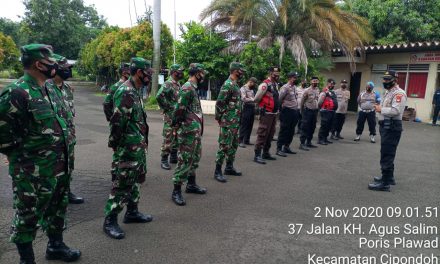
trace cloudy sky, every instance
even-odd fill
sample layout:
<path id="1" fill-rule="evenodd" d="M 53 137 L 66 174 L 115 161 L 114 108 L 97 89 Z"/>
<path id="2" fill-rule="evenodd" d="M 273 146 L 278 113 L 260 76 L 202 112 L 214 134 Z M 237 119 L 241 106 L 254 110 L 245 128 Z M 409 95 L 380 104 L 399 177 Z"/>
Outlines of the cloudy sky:
<path id="1" fill-rule="evenodd" d="M 145 6 L 153 6 L 153 0 L 83 0 L 88 5 L 94 4 L 99 14 L 104 16 L 110 25 L 117 25 L 121 27 L 130 27 L 129 4 L 130 4 L 133 23 L 135 20 L 135 6 L 139 16 L 145 12 Z M 176 4 L 176 18 L 177 24 L 190 21 L 199 21 L 199 15 L 204 8 L 212 1 L 210 0 L 175 0 Z M 0 17 L 6 17 L 12 20 L 16 21 L 20 20 L 19 16 L 22 16 L 24 12 L 24 7 L 21 0 L 0 0 Z M 162 19 L 170 28 L 173 33 L 174 28 L 174 0 L 162 0 Z M 179 31 L 177 27 L 177 35 Z"/>

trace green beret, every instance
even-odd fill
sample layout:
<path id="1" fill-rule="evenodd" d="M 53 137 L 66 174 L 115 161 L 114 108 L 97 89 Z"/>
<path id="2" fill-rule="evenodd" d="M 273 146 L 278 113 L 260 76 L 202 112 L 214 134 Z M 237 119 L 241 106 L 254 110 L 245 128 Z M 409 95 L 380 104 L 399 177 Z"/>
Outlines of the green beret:
<path id="1" fill-rule="evenodd" d="M 210 73 L 206 70 L 204 65 L 200 63 L 191 63 L 190 65 L 190 69 L 194 69 L 200 71 L 204 71 L 205 75 L 206 74 Z"/>
<path id="2" fill-rule="evenodd" d="M 44 44 L 30 44 L 21 47 L 22 58 L 26 57 L 28 59 L 36 60 L 45 59 L 56 62 L 55 61 L 57 60 L 53 57 L 53 50 L 52 46 Z"/>
<path id="3" fill-rule="evenodd" d="M 57 54 L 55 54 L 54 52 L 53 57 L 58 65 L 65 67 L 67 67 L 74 66 L 68 62 L 67 58 L 64 57 L 64 56 Z"/>
<path id="4" fill-rule="evenodd" d="M 246 70 L 243 64 L 242 64 L 238 62 L 232 62 L 229 67 L 230 72 L 231 71 L 235 70 L 239 70 L 246 71 Z"/>
<path id="5" fill-rule="evenodd" d="M 151 68 L 151 62 L 143 58 L 139 57 L 132 57 L 130 63 L 131 67 L 139 69 L 147 69 Z"/>
<path id="6" fill-rule="evenodd" d="M 172 66 L 171 64 L 170 70 L 171 72 L 178 71 L 182 71 L 184 70 L 184 66 L 183 68 L 180 64 L 173 64 Z"/>

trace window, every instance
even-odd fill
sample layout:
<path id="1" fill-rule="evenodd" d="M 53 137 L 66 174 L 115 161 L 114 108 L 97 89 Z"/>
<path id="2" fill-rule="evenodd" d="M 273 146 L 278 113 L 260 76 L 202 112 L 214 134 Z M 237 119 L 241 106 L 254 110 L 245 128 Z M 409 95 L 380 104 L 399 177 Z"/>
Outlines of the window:
<path id="1" fill-rule="evenodd" d="M 408 97 L 417 98 L 425 98 L 426 87 L 427 83 L 428 73 L 421 73 L 411 72 L 409 74 L 407 90 L 407 95 Z"/>

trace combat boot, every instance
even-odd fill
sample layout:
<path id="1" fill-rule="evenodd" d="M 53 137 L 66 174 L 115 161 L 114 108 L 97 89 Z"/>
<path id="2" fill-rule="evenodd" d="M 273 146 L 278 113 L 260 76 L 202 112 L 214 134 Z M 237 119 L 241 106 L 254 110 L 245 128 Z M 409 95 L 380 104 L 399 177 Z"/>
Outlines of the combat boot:
<path id="1" fill-rule="evenodd" d="M 165 170 L 170 170 L 171 168 L 170 164 L 168 163 L 168 159 L 169 155 L 167 153 L 165 156 L 164 154 L 161 158 L 161 168 Z"/>
<path id="2" fill-rule="evenodd" d="M 323 139 L 319 139 L 318 142 L 318 144 L 323 145 L 328 145 Z"/>
<path id="3" fill-rule="evenodd" d="M 382 182 L 382 176 L 377 176 L 375 177 L 374 178 L 374 182 Z M 389 184 L 392 185 L 396 185 L 396 183 L 394 177 L 393 177 L 389 180 Z"/>
<path id="4" fill-rule="evenodd" d="M 314 145 L 310 142 L 309 142 L 305 145 L 309 148 L 316 148 L 318 147 Z"/>
<path id="5" fill-rule="evenodd" d="M 276 158 L 272 156 L 269 152 L 263 152 L 262 157 L 263 159 L 268 160 L 276 160 Z"/>
<path id="6" fill-rule="evenodd" d="M 263 159 L 261 155 L 261 150 L 255 150 L 254 162 L 261 164 L 266 164 L 266 163 Z"/>
<path id="7" fill-rule="evenodd" d="M 33 264 L 37 263 L 35 261 L 34 253 L 32 245 L 32 242 L 27 242 L 29 243 L 18 243 L 16 244 L 20 258 L 20 264 Z"/>
<path id="8" fill-rule="evenodd" d="M 170 161 L 168 161 L 172 164 L 177 164 L 178 160 L 178 156 L 177 153 L 178 151 L 173 149 L 172 151 L 171 149 L 170 157 Z"/>
<path id="9" fill-rule="evenodd" d="M 299 147 L 299 149 L 306 151 L 309 151 L 309 147 L 308 149 L 307 146 L 305 144 L 301 143 Z"/>
<path id="10" fill-rule="evenodd" d="M 291 150 L 289 146 L 283 146 L 282 149 L 283 152 L 289 154 L 297 154 L 297 152 Z"/>
<path id="11" fill-rule="evenodd" d="M 144 223 L 151 222 L 154 218 L 150 215 L 145 215 L 139 212 L 138 209 L 138 204 L 132 201 L 129 201 L 127 205 L 127 209 L 123 220 L 123 223 L 127 224 L 132 223 Z"/>
<path id="12" fill-rule="evenodd" d="M 335 133 L 334 131 L 331 135 L 331 139 L 335 140 L 339 140 L 338 136 L 337 138 Z"/>
<path id="13" fill-rule="evenodd" d="M 194 175 L 192 175 L 188 177 L 188 181 L 187 183 L 185 192 L 187 193 L 202 194 L 206 194 L 207 191 L 206 188 L 203 188 L 197 185 L 196 182 L 196 176 Z"/>
<path id="14" fill-rule="evenodd" d="M 369 184 L 369 187 L 368 185 L 369 190 L 380 191 L 390 191 L 390 185 L 387 183 L 385 183 L 382 181 L 378 182 L 374 182 Z"/>
<path id="15" fill-rule="evenodd" d="M 233 162 L 227 162 L 226 165 L 224 172 L 225 175 L 240 176 L 242 176 L 242 173 L 241 172 L 236 170 L 233 165 Z"/>
<path id="16" fill-rule="evenodd" d="M 179 184 L 174 184 L 174 189 L 172 193 L 172 197 L 171 197 L 173 202 L 177 205 L 182 206 L 186 205 L 186 202 L 182 195 L 181 189 L 181 185 Z"/>
<path id="17" fill-rule="evenodd" d="M 47 245 L 46 254 L 46 256 L 45 256 L 47 260 L 61 260 L 65 262 L 71 262 L 75 261 L 79 259 L 81 255 L 80 251 L 76 249 L 72 249 L 67 246 L 63 241 L 62 233 L 57 235 L 49 235 L 49 241 Z"/>
<path id="18" fill-rule="evenodd" d="M 227 180 L 225 176 L 223 175 L 222 170 L 222 165 L 220 164 L 216 164 L 215 172 L 214 174 L 214 178 L 218 181 L 223 183 L 227 182 Z"/>
<path id="19" fill-rule="evenodd" d="M 328 144 L 333 144 L 333 142 L 329 140 L 327 139 L 329 138 L 324 138 L 324 142 Z"/>
<path id="20" fill-rule="evenodd" d="M 117 215 L 118 214 L 111 214 L 107 216 L 106 215 L 104 222 L 103 229 L 106 234 L 110 237 L 116 239 L 123 239 L 125 236 L 125 234 L 118 224 Z"/>
<path id="21" fill-rule="evenodd" d="M 84 199 L 81 197 L 77 196 L 71 192 L 69 192 L 68 195 L 68 200 L 70 204 L 80 204 L 84 203 Z"/>
<path id="22" fill-rule="evenodd" d="M 283 152 L 282 148 L 278 149 L 277 150 L 276 155 L 283 157 L 287 157 L 286 153 Z"/>

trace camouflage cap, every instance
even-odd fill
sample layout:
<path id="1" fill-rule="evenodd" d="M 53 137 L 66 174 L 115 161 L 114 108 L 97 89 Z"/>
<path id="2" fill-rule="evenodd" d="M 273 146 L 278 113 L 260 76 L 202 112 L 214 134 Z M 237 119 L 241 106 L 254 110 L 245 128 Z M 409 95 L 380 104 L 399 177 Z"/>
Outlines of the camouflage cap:
<path id="1" fill-rule="evenodd" d="M 145 59 L 140 57 L 133 57 L 132 59 L 131 57 L 130 65 L 131 67 L 139 69 L 150 69 L 151 67 L 151 61 Z"/>
<path id="2" fill-rule="evenodd" d="M 397 72 L 396 72 L 393 70 L 389 70 L 385 72 L 383 78 L 383 79 L 390 80 L 397 78 L 398 76 Z"/>
<path id="3" fill-rule="evenodd" d="M 74 66 L 68 62 L 67 58 L 61 55 L 57 54 L 53 54 L 53 57 L 58 65 L 65 67 L 69 67 Z"/>
<path id="4" fill-rule="evenodd" d="M 189 69 L 195 70 L 202 71 L 206 74 L 210 73 L 206 70 L 204 65 L 200 63 L 191 63 L 189 67 L 191 68 Z"/>
<path id="5" fill-rule="evenodd" d="M 22 54 L 22 58 L 26 57 L 24 58 L 35 60 L 45 59 L 48 60 L 55 62 L 56 60 L 53 56 L 53 50 L 52 46 L 44 44 L 27 44 L 29 45 L 22 46 L 20 50 Z"/>
<path id="6" fill-rule="evenodd" d="M 231 71 L 235 70 L 239 70 L 246 71 L 246 70 L 243 64 L 242 64 L 238 62 L 232 62 L 229 67 L 230 72 Z"/>
<path id="7" fill-rule="evenodd" d="M 172 66 L 171 64 L 170 71 L 170 72 L 179 71 L 183 71 L 184 69 L 184 67 L 179 64 L 173 64 Z"/>

